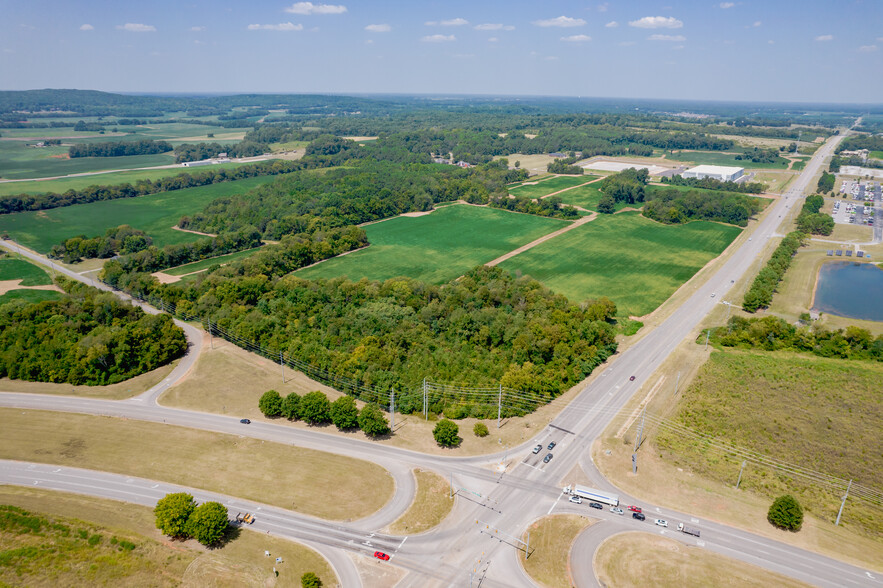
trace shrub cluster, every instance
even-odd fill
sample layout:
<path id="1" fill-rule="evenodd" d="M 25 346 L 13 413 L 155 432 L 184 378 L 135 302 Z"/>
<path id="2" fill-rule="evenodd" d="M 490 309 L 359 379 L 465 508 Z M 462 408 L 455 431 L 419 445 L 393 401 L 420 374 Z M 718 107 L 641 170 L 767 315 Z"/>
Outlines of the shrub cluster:
<path id="1" fill-rule="evenodd" d="M 126 225 L 120 225 L 119 227 L 108 229 L 104 235 L 91 238 L 81 235 L 63 240 L 60 244 L 53 246 L 49 254 L 50 258 L 60 259 L 65 263 L 72 264 L 80 261 L 84 258 L 110 258 L 117 254 L 129 254 L 144 250 L 152 244 L 152 238 L 142 231 Z"/>
<path id="2" fill-rule="evenodd" d="M 749 289 L 744 296 L 742 308 L 748 312 L 755 312 L 758 308 L 767 307 L 771 302 L 776 287 L 783 277 L 790 265 L 793 257 L 801 246 L 806 235 L 798 230 L 788 234 L 778 246 L 765 266 L 760 271 Z"/>
<path id="3" fill-rule="evenodd" d="M 154 510 L 156 525 L 164 534 L 176 539 L 182 540 L 192 538 L 207 546 L 217 545 L 223 538 L 229 523 L 227 509 L 221 503 L 209 501 L 197 506 L 192 495 L 185 493 L 172 493 L 159 500 Z"/>
<path id="4" fill-rule="evenodd" d="M 779 528 L 791 531 L 799 531 L 802 525 L 803 519 L 803 509 L 796 499 L 790 495 L 784 495 L 775 499 L 768 512 L 768 521 L 773 525 Z"/>
<path id="5" fill-rule="evenodd" d="M 433 436 L 438 445 L 445 447 L 454 447 L 459 446 L 462 440 L 459 436 L 459 428 L 457 424 L 448 419 L 441 419 L 436 425 L 433 430 Z"/>
<path id="6" fill-rule="evenodd" d="M 669 224 L 688 222 L 692 220 L 705 220 L 732 224 L 745 227 L 749 219 L 760 210 L 760 203 L 754 198 L 736 193 L 710 194 L 697 191 L 680 191 L 673 188 L 653 192 L 652 198 L 644 205 L 643 215 L 650 219 Z"/>
<path id="7" fill-rule="evenodd" d="M 575 175 L 583 175 L 585 170 L 581 167 L 576 165 L 571 165 L 578 159 L 574 157 L 555 159 L 547 165 L 547 170 L 549 173 Z"/>
<path id="8" fill-rule="evenodd" d="M 824 197 L 816 194 L 806 197 L 801 212 L 796 221 L 797 229 L 802 232 L 811 234 L 830 235 L 833 230 L 835 224 L 833 219 L 830 215 L 818 212 L 824 204 Z"/>
<path id="9" fill-rule="evenodd" d="M 577 209 L 570 205 L 566 205 L 562 204 L 562 199 L 558 196 L 554 196 L 536 199 L 519 196 L 512 197 L 508 196 L 498 196 L 490 199 L 489 206 L 529 214 L 549 217 L 569 219 L 577 218 L 579 215 Z"/>
<path id="10" fill-rule="evenodd" d="M 311 425 L 319 425 L 332 423 L 340 430 L 350 430 L 358 428 L 371 437 L 376 437 L 388 434 L 390 430 L 388 421 L 379 407 L 375 404 L 367 404 L 359 411 L 353 398 L 348 396 L 343 396 L 331 403 L 322 391 L 309 392 L 302 397 L 292 392 L 283 398 L 276 390 L 269 390 L 263 394 L 259 400 L 259 408 L 266 417 L 283 417 L 289 420 L 302 420 Z"/>
<path id="11" fill-rule="evenodd" d="M 619 173 L 608 176 L 601 182 L 600 190 L 605 194 L 611 196 L 617 202 L 624 202 L 630 204 L 639 203 L 645 201 L 645 187 L 649 179 L 649 173 L 647 169 L 643 168 L 639 170 L 635 168 L 629 168 Z"/>

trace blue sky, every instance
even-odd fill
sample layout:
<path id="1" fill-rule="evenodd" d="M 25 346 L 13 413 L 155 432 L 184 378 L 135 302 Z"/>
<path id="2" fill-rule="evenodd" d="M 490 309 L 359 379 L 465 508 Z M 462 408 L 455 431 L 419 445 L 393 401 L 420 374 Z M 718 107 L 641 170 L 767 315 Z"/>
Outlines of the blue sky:
<path id="1" fill-rule="evenodd" d="M 161 0 L 134 2 L 126 0 L 0 0 L 0 89 L 73 88 L 131 92 L 272 92 L 506 94 L 736 100 L 883 103 L 883 0 L 607 1 L 509 1 L 333 0 L 329 2 Z"/>

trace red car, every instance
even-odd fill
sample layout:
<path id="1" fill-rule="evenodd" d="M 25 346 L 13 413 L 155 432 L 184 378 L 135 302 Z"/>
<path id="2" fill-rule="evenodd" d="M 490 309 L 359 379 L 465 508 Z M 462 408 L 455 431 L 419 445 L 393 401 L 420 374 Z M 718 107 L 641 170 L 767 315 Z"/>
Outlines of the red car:
<path id="1" fill-rule="evenodd" d="M 642 511 L 642 509 L 641 508 L 636 506 L 631 505 L 627 507 L 627 511 L 628 510 L 632 512 L 641 513 Z"/>
<path id="2" fill-rule="evenodd" d="M 390 559 L 389 555 L 383 552 L 379 551 L 375 551 L 374 553 L 374 557 L 378 558 L 378 559 L 386 561 Z"/>

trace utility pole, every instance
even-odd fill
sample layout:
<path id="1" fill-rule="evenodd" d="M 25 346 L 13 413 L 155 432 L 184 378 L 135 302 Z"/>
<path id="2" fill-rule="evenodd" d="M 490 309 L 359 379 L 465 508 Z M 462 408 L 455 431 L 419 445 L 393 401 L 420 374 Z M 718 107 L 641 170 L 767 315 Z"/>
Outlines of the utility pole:
<path id="1" fill-rule="evenodd" d="M 423 409 L 425 420 L 428 420 L 427 392 L 426 378 L 424 378 L 422 387 L 423 391 Z"/>
<path id="2" fill-rule="evenodd" d="M 394 391 L 394 387 L 391 387 L 390 398 L 390 406 L 391 426 L 391 430 L 394 430 L 395 426 L 395 404 Z"/>
<path id="3" fill-rule="evenodd" d="M 282 374 L 282 380 L 283 384 L 285 383 L 284 366 L 283 356 L 283 352 L 281 350 L 279 353 L 280 366 Z"/>
<path id="4" fill-rule="evenodd" d="M 214 349 L 213 342 L 213 335 L 211 323 L 211 319 L 207 318 L 208 331 L 210 336 L 210 341 L 211 349 Z"/>
<path id="5" fill-rule="evenodd" d="M 707 350 L 710 334 L 711 329 L 709 328 L 707 331 L 707 333 L 705 345 L 704 350 Z"/>
<path id="6" fill-rule="evenodd" d="M 746 464 L 746 460 L 743 460 L 740 470 L 740 473 L 737 481 L 736 488 L 737 489 L 738 489 L 741 481 L 741 478 L 743 474 L 744 468 Z"/>
<path id="7" fill-rule="evenodd" d="M 674 393 L 675 397 L 676 396 L 678 392 L 679 380 L 680 374 L 680 370 L 677 374 L 676 383 Z"/>
<path id="8" fill-rule="evenodd" d="M 848 494 L 851 487 L 852 479 L 850 481 L 845 494 L 842 498 L 842 502 L 836 519 L 835 526 L 839 526 L 840 518 L 841 520 L 842 511 L 845 505 L 846 499 L 848 498 Z"/>
<path id="9" fill-rule="evenodd" d="M 635 440 L 635 444 L 633 453 L 636 453 L 640 445 L 640 439 L 642 438 L 645 418 L 646 410 L 646 406 L 645 404 L 642 414 L 642 418 L 640 428 L 637 435 Z"/>
<path id="10" fill-rule="evenodd" d="M 499 387 L 498 406 L 498 419 L 497 426 L 498 430 L 500 428 L 501 416 L 502 390 L 502 386 L 500 383 Z"/>

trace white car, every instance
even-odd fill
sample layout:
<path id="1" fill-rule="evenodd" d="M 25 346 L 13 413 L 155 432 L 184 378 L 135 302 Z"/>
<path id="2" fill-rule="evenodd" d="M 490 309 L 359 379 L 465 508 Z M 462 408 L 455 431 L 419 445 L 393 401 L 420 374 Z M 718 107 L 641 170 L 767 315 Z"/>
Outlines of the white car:
<path id="1" fill-rule="evenodd" d="M 655 519 L 655 523 L 657 526 L 666 527 L 668 526 L 668 524 L 666 520 L 660 519 Z"/>
<path id="2" fill-rule="evenodd" d="M 612 507 L 608 510 L 614 514 L 623 515 L 624 513 L 623 509 L 616 507 Z"/>
<path id="3" fill-rule="evenodd" d="M 577 496 L 572 496 L 569 498 L 569 502 L 577 504 L 581 504 L 581 497 Z"/>

